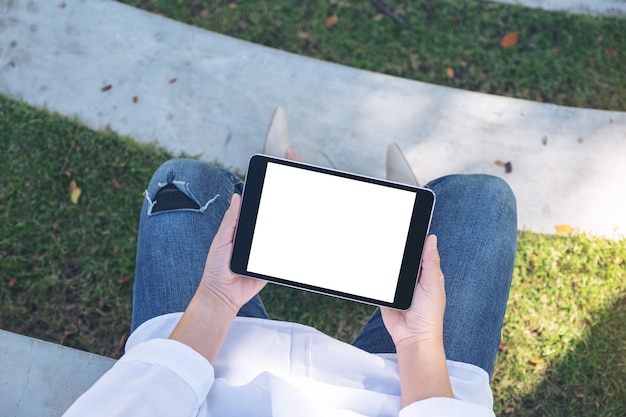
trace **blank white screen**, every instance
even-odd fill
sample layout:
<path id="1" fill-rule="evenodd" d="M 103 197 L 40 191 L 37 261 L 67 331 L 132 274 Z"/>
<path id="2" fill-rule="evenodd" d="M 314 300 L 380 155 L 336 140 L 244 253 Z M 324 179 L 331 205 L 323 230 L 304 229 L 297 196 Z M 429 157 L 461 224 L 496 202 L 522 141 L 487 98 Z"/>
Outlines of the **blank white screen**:
<path id="1" fill-rule="evenodd" d="M 416 193 L 412 192 L 314 172 L 274 163 L 268 163 L 247 269 L 251 272 L 393 303 Z"/>

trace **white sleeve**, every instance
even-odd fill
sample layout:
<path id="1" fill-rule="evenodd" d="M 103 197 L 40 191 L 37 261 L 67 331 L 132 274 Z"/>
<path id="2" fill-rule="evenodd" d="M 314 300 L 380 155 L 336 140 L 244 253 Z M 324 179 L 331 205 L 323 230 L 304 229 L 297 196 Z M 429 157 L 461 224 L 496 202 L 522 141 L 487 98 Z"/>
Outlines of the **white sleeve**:
<path id="1" fill-rule="evenodd" d="M 212 365 L 203 357 L 191 348 L 174 340 L 162 339 L 153 339 L 136 346 L 126 353 L 122 358 L 67 410 L 64 416 L 104 416 L 108 417 L 125 416 L 195 416 L 198 411 L 214 381 L 214 373 Z"/>
<path id="2" fill-rule="evenodd" d="M 407 406 L 400 411 L 399 417 L 408 417 L 429 415 L 441 417 L 496 417 L 491 408 L 473 403 L 450 398 L 432 398 L 422 401 L 416 402 Z"/>

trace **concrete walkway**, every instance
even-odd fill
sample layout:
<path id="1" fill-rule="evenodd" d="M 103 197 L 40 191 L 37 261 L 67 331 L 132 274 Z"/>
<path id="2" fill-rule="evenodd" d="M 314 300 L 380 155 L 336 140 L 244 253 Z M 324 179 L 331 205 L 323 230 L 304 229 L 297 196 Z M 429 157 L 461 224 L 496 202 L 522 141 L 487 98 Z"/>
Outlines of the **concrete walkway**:
<path id="1" fill-rule="evenodd" d="M 529 7 L 541 8 L 545 10 L 560 11 L 566 11 L 572 13 L 595 15 L 602 15 L 626 17 L 626 0 L 496 0 L 497 2 L 521 5 Z"/>
<path id="2" fill-rule="evenodd" d="M 482 172 L 502 176 L 512 187 L 518 198 L 520 228 L 553 234 L 556 225 L 570 224 L 578 231 L 614 238 L 626 237 L 624 185 L 626 181 L 626 113 L 577 109 L 475 93 L 411 81 L 315 60 L 229 38 L 166 19 L 109 0 L 19 1 L 0 0 L 0 92 L 69 116 L 75 116 L 94 129 L 107 127 L 143 142 L 155 141 L 175 152 L 184 151 L 244 171 L 249 155 L 262 150 L 264 135 L 275 106 L 282 105 L 287 111 L 293 145 L 305 158 L 325 166 L 329 159 L 336 168 L 374 176 L 384 176 L 384 154 L 388 143 L 395 140 L 405 152 L 421 183 L 445 174 Z M 113 361 L 0 331 L 0 416 L 56 415 L 110 366 Z M 508 175 L 495 161 L 511 162 L 513 169 Z M 81 371 L 72 373 L 77 362 L 81 362 Z"/>

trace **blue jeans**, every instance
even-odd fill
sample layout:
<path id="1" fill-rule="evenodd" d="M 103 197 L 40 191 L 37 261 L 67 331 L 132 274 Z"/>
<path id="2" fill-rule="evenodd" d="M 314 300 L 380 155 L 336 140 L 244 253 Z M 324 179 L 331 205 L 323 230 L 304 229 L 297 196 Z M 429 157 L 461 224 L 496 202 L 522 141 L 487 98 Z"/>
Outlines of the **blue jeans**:
<path id="1" fill-rule="evenodd" d="M 437 199 L 430 232 L 437 235 L 446 287 L 447 303 L 444 321 L 444 344 L 447 358 L 476 365 L 492 374 L 499 343 L 502 324 L 509 293 L 517 242 L 516 209 L 515 199 L 508 185 L 500 178 L 484 175 L 454 175 L 437 179 L 426 185 L 435 192 Z M 230 172 L 196 160 L 177 159 L 166 162 L 155 173 L 148 187 L 140 219 L 133 305 L 132 331 L 151 318 L 168 313 L 184 311 L 199 284 L 208 250 L 234 193 L 241 193 L 244 184 Z M 394 353 L 395 348 L 377 309 L 352 344 L 371 353 Z M 238 311 L 240 316 L 269 318 L 258 294 Z"/>

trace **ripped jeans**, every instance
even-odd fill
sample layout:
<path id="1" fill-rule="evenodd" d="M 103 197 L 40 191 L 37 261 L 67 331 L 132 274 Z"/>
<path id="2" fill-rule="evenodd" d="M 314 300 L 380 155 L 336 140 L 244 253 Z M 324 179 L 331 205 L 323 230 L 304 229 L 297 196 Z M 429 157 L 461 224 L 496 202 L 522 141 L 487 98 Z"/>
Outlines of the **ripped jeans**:
<path id="1" fill-rule="evenodd" d="M 500 334 L 509 293 L 517 242 L 516 202 L 512 192 L 503 180 L 489 175 L 453 175 L 437 179 L 427 185 L 437 196 L 430 232 L 437 235 L 446 288 L 447 302 L 444 320 L 444 345 L 448 359 L 477 365 L 492 375 L 500 338 Z M 133 302 L 132 330 L 151 318 L 168 313 L 184 311 L 199 285 L 208 251 L 233 194 L 242 192 L 243 183 L 230 172 L 199 161 L 183 159 L 167 161 L 155 173 L 146 191 L 140 220 Z M 352 344 L 371 353 L 394 353 L 395 347 L 383 324 L 380 311 L 378 308 Z M 240 310 L 239 316 L 269 318 L 258 294 Z"/>

